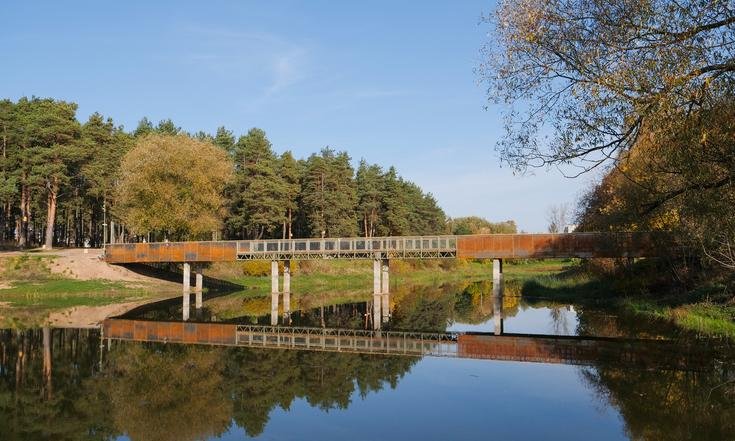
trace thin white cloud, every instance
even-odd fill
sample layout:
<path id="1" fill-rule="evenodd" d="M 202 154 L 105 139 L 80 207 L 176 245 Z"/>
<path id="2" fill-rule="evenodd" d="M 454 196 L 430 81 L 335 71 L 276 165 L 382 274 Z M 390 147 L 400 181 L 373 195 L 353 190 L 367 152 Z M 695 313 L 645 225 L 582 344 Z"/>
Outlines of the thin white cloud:
<path id="1" fill-rule="evenodd" d="M 305 78 L 306 74 L 306 67 L 308 64 L 308 57 L 306 51 L 301 48 L 297 48 L 289 52 L 276 55 L 271 63 L 272 69 L 272 82 L 266 92 L 267 96 L 277 94 L 291 86 L 296 84 Z"/>
<path id="2" fill-rule="evenodd" d="M 271 33 L 205 27 L 197 24 L 185 24 L 177 27 L 176 31 L 178 35 L 183 35 L 186 40 L 187 50 L 180 58 L 185 64 L 194 65 L 221 76 L 223 81 L 233 82 L 233 87 L 240 87 L 260 94 L 251 95 L 249 101 L 261 104 L 306 79 L 311 73 L 310 51 L 303 42 L 296 43 Z"/>

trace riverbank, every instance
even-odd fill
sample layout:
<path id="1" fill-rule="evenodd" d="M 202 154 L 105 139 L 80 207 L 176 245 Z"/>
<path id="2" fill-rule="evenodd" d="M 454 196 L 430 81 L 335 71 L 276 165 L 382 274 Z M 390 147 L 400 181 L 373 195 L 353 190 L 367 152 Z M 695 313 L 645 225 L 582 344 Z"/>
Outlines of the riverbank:
<path id="1" fill-rule="evenodd" d="M 522 284 L 517 288 L 523 297 L 547 297 L 555 300 L 580 303 L 605 302 L 629 312 L 639 314 L 649 319 L 670 321 L 681 328 L 706 335 L 735 337 L 735 304 L 732 292 L 733 280 L 725 277 L 699 281 L 697 287 L 689 289 L 663 282 L 665 271 L 660 262 L 649 260 L 640 260 L 628 268 L 619 268 L 614 271 L 601 271 L 596 267 L 589 265 L 574 265 L 556 273 L 544 274 L 518 281 Z"/>
<path id="2" fill-rule="evenodd" d="M 81 250 L 56 250 L 52 252 L 4 253 L 0 258 L 0 325 L 14 327 L 34 326 L 52 320 L 56 323 L 89 324 L 108 315 L 118 314 L 129 308 L 151 301 L 180 295 L 180 284 L 141 275 L 120 267 L 101 263 L 93 249 L 88 255 Z M 728 293 L 728 284 L 712 281 L 690 292 L 659 286 L 651 286 L 646 275 L 655 270 L 650 262 L 640 261 L 626 272 L 608 274 L 592 270 L 577 259 L 550 259 L 538 261 L 508 261 L 504 267 L 507 295 L 583 304 L 606 304 L 656 320 L 670 321 L 682 328 L 705 334 L 735 337 L 735 308 Z M 297 262 L 293 265 L 292 290 L 297 293 L 330 297 L 330 302 L 352 301 L 370 291 L 372 284 L 372 266 L 364 261 L 334 261 Z M 433 286 L 458 282 L 476 282 L 491 278 L 492 263 L 469 260 L 453 260 L 391 261 L 391 288 L 410 286 Z M 221 299 L 220 309 L 242 311 L 238 299 L 257 299 L 270 291 L 269 262 L 233 262 L 211 265 L 206 271 L 207 276 L 242 285 L 244 289 L 235 296 Z"/>
<path id="3" fill-rule="evenodd" d="M 80 317 L 79 325 L 89 322 L 83 314 L 93 318 L 110 311 L 121 312 L 115 305 L 138 305 L 146 302 L 180 295 L 180 283 L 168 282 L 149 277 L 100 261 L 98 251 L 68 250 L 55 250 L 51 252 L 14 252 L 0 254 L 0 325 L 15 327 L 27 327 L 45 323 L 51 317 Z M 332 299 L 353 299 L 371 291 L 372 283 L 372 267 L 368 261 L 301 261 L 293 264 L 292 288 L 293 292 L 325 295 Z M 490 279 L 492 272 L 491 262 L 449 259 L 418 261 L 391 261 L 391 283 L 394 287 L 436 285 L 462 281 L 470 282 Z M 270 262 L 233 262 L 212 265 L 204 271 L 208 276 L 241 285 L 245 289 L 236 296 L 242 298 L 259 297 L 270 291 Z M 517 265 L 512 263 L 505 266 L 506 280 L 521 279 L 563 271 L 572 261 L 549 260 Z"/>
<path id="4" fill-rule="evenodd" d="M 178 285 L 140 275 L 121 267 L 109 265 L 99 260 L 99 250 L 89 250 L 69 249 L 46 252 L 41 251 L 0 253 L 0 326 L 15 327 L 30 327 L 50 322 L 55 324 L 88 325 L 88 320 L 80 315 L 80 311 L 87 311 L 89 317 L 96 317 L 106 310 L 111 314 L 122 310 L 114 305 L 126 305 L 130 307 L 145 302 L 173 295 L 180 289 Z M 69 323 L 68 317 L 81 317 Z"/>

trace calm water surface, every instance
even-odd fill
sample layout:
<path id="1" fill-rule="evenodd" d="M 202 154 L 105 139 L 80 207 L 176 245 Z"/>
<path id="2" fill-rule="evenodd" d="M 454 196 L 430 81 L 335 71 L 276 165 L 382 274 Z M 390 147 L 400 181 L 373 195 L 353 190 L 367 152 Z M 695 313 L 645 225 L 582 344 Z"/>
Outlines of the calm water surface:
<path id="1" fill-rule="evenodd" d="M 553 336 L 567 336 L 558 341 L 581 345 L 601 345 L 600 357 L 566 355 L 550 363 L 409 356 L 122 341 L 102 341 L 98 330 L 57 329 L 0 331 L 0 440 L 31 439 L 75 440 L 82 439 L 187 440 L 213 439 L 318 440 L 492 439 L 599 440 L 635 439 L 650 440 L 735 440 L 735 354 L 729 341 L 704 339 L 599 306 L 559 304 L 549 300 L 506 295 L 501 302 L 494 301 L 487 283 L 398 290 L 387 299 L 364 296 L 292 295 L 286 310 L 280 297 L 275 311 L 271 297 L 235 294 L 208 299 L 193 321 L 288 326 L 468 333 L 492 342 L 502 316 L 503 341 L 522 342 L 555 341 Z M 131 315 L 150 320 L 176 320 L 182 315 L 178 301 L 135 312 Z M 658 344 L 665 345 L 664 357 L 650 356 Z M 637 360 L 649 360 L 643 369 Z"/>

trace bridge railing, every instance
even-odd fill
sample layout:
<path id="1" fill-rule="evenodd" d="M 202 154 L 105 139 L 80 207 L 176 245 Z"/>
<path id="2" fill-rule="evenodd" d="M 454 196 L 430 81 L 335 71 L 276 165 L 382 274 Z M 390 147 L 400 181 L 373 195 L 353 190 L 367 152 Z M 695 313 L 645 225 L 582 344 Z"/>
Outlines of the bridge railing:
<path id="1" fill-rule="evenodd" d="M 326 256 L 359 258 L 380 257 L 455 257 L 457 249 L 457 236 L 406 236 L 404 237 L 357 238 L 333 238 L 237 241 L 237 255 L 239 259 L 261 259 L 265 257 L 280 258 L 322 258 Z"/>

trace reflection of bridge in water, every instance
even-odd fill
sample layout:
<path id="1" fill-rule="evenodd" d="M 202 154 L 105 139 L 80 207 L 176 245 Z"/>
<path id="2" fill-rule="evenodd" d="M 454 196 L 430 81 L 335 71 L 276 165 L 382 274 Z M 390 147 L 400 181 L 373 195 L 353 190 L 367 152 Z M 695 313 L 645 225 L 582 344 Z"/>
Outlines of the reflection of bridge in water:
<path id="1" fill-rule="evenodd" d="M 414 356 L 428 356 L 583 365 L 602 365 L 646 369 L 691 370 L 710 370 L 714 357 L 695 345 L 684 346 L 679 342 L 664 340 L 646 340 L 594 337 L 536 335 L 519 334 L 437 333 L 276 326 L 221 323 L 171 322 L 119 319 L 107 319 L 103 325 L 103 337 L 109 340 L 194 344 L 275 349 Z"/>

